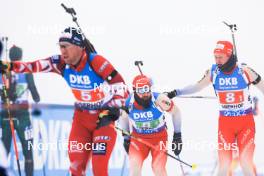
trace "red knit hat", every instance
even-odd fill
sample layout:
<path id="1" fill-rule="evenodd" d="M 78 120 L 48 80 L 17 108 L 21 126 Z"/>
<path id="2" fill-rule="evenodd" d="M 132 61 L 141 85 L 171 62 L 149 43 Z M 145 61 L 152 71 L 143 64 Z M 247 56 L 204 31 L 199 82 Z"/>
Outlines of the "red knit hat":
<path id="1" fill-rule="evenodd" d="M 134 79 L 132 85 L 133 83 L 133 88 L 138 89 L 136 88 L 141 88 L 145 86 L 151 87 L 151 81 L 147 76 L 143 75 L 137 75 Z"/>
<path id="2" fill-rule="evenodd" d="M 215 49 L 214 50 L 214 54 L 219 53 L 226 54 L 227 56 L 231 56 L 233 51 L 233 44 L 231 42 L 227 41 L 218 41 Z"/>

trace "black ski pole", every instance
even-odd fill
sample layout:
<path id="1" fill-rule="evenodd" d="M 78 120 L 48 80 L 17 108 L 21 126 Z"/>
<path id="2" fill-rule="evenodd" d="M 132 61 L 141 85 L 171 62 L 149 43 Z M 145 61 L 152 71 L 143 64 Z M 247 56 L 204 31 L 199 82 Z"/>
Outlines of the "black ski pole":
<path id="1" fill-rule="evenodd" d="M 217 97 L 215 96 L 176 96 L 176 98 L 191 98 L 204 99 L 217 99 Z"/>
<path id="2" fill-rule="evenodd" d="M 4 44 L 5 48 L 5 57 L 7 60 L 8 56 L 8 46 L 7 41 L 8 43 L 8 37 L 2 37 L 2 41 L 6 43 Z M 3 46 L 3 48 L 4 48 L 4 47 Z"/>
<path id="3" fill-rule="evenodd" d="M 0 41 L 0 59 L 2 55 L 3 45 L 1 39 Z"/>
<path id="4" fill-rule="evenodd" d="M 224 24 L 229 27 L 229 28 L 231 32 L 233 43 L 234 49 L 233 47 L 234 51 L 233 53 L 237 58 L 237 52 L 235 38 L 234 34 L 237 30 L 237 25 L 235 24 L 229 24 L 224 21 L 223 22 Z"/>
<path id="5" fill-rule="evenodd" d="M 65 10 L 68 14 L 69 13 L 72 17 L 73 22 L 77 25 L 79 32 L 83 35 L 84 39 L 84 44 L 86 48 L 87 49 L 91 52 L 95 52 L 96 54 L 96 51 L 94 47 L 85 35 L 79 24 L 77 20 L 76 13 L 74 9 L 75 8 L 70 8 L 66 7 L 62 2 L 61 5 Z"/>
<path id="6" fill-rule="evenodd" d="M 143 75 L 143 73 L 141 69 L 141 66 L 143 66 L 143 61 L 135 61 L 135 64 L 134 62 L 135 66 L 137 66 L 141 75 Z"/>

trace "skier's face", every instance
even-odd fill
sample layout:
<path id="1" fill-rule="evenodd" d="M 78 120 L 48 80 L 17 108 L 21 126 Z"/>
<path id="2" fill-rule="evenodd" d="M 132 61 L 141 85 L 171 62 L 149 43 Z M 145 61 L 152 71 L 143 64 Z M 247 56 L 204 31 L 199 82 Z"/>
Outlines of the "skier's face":
<path id="1" fill-rule="evenodd" d="M 223 53 L 215 53 L 214 55 L 215 57 L 215 61 L 217 65 L 222 65 L 226 63 L 228 60 L 229 58 L 230 57 Z"/>
<path id="2" fill-rule="evenodd" d="M 79 61 L 81 58 L 83 50 L 84 49 L 80 47 L 67 42 L 60 42 L 59 44 L 62 58 L 65 62 L 67 64 L 76 65 Z"/>

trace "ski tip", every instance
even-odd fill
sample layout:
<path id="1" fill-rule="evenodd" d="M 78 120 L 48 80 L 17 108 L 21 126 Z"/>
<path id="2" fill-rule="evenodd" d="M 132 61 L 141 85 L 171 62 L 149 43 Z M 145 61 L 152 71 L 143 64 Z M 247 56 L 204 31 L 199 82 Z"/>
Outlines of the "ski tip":
<path id="1" fill-rule="evenodd" d="M 198 167 L 197 166 L 196 164 L 192 164 L 192 170 L 194 170 Z"/>

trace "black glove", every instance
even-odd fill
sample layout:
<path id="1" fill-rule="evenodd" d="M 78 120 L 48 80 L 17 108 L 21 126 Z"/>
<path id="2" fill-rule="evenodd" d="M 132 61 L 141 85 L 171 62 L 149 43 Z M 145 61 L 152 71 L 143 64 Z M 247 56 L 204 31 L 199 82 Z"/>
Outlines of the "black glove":
<path id="1" fill-rule="evenodd" d="M 172 143 L 172 150 L 177 157 L 181 152 L 182 148 L 182 141 L 181 132 L 177 132 L 179 133 L 174 133 Z"/>
<path id="2" fill-rule="evenodd" d="M 123 134 L 124 138 L 123 146 L 127 154 L 129 153 L 129 149 L 130 143 L 131 138 L 127 135 L 124 135 Z"/>
<path id="3" fill-rule="evenodd" d="M 6 73 L 12 70 L 13 66 L 13 64 L 9 62 L 5 62 L 0 60 L 0 73 L 3 73 L 1 74 Z"/>
<path id="4" fill-rule="evenodd" d="M 111 122 L 115 121 L 119 118 L 120 114 L 120 109 L 118 108 L 107 108 L 107 109 L 102 111 L 99 115 L 97 123 L 97 127 L 96 128 L 98 129 L 104 126 L 106 126 L 110 124 Z"/>
<path id="5" fill-rule="evenodd" d="M 6 169 L 7 168 L 5 168 L 1 166 L 0 167 L 0 175 L 3 176 L 8 176 L 9 175 Z"/>
<path id="6" fill-rule="evenodd" d="M 120 115 L 120 108 L 119 108 L 112 107 L 105 110 L 108 110 L 108 115 L 111 119 L 113 121 L 119 120 L 118 119 Z"/>
<path id="7" fill-rule="evenodd" d="M 178 91 L 174 90 L 169 92 L 164 92 L 164 94 L 165 94 L 171 99 L 177 96 L 177 92 Z"/>
<path id="8" fill-rule="evenodd" d="M 41 110 L 37 108 L 34 108 L 31 113 L 33 116 L 40 116 L 41 114 Z"/>

